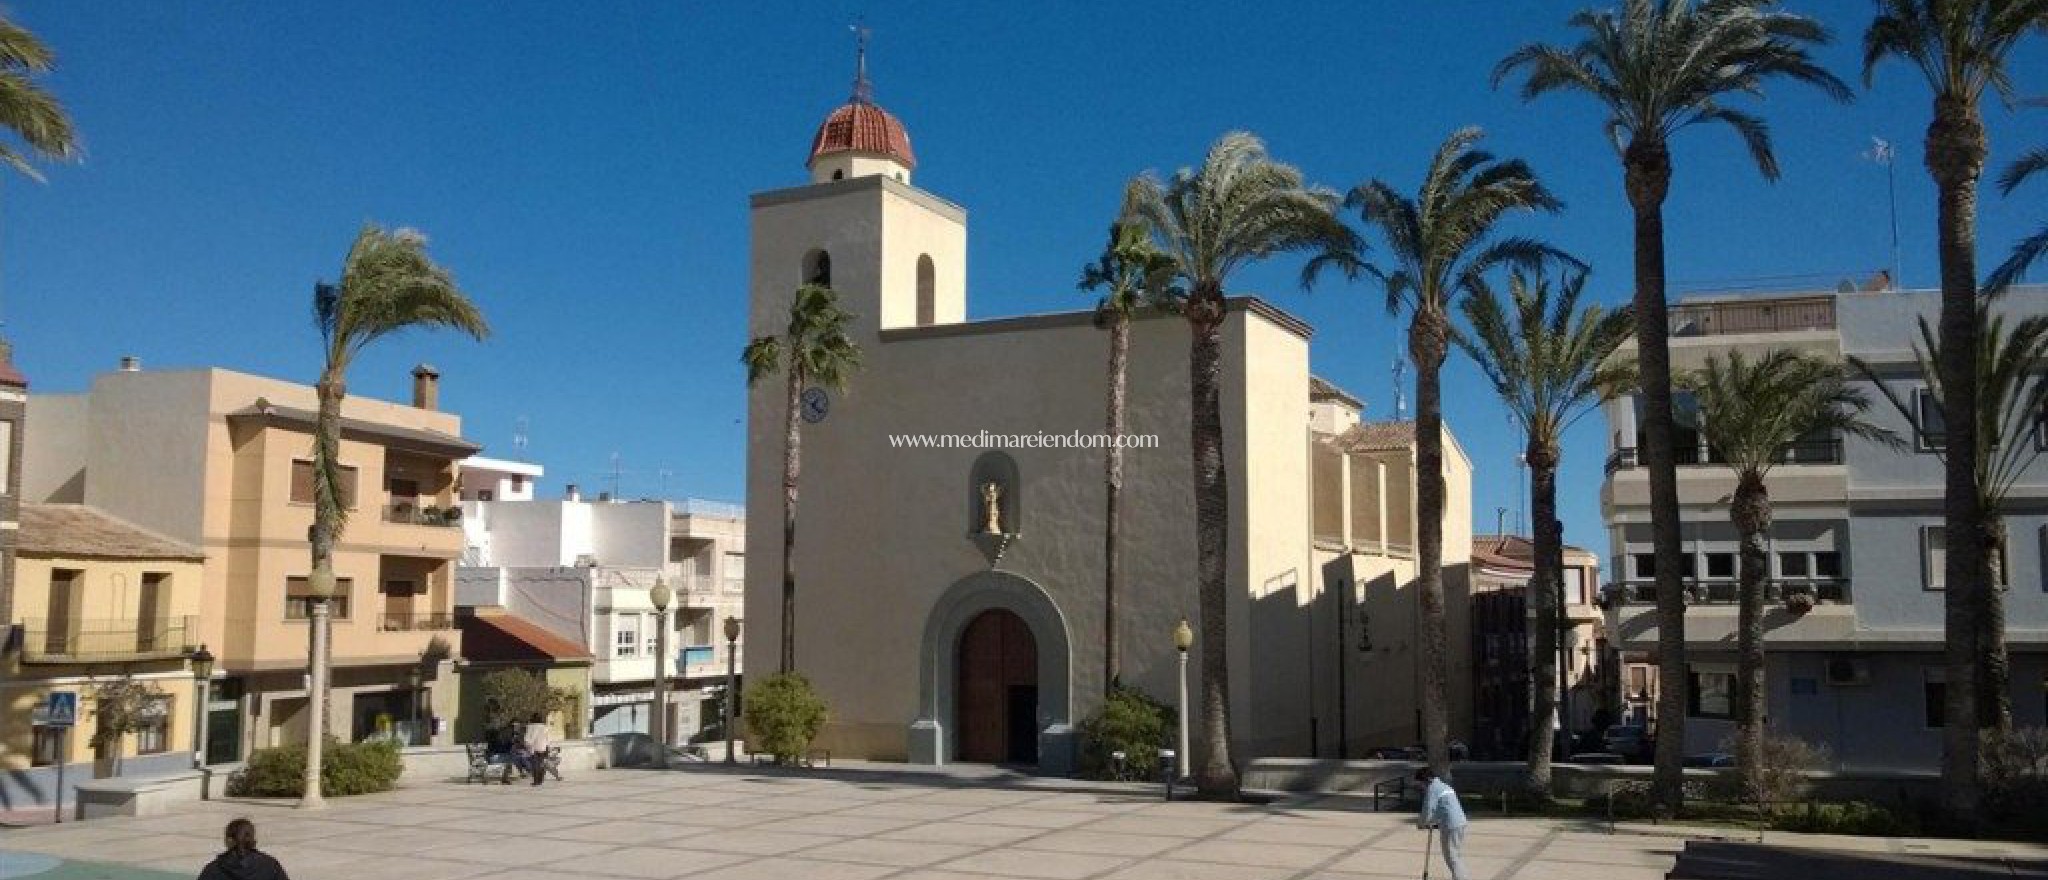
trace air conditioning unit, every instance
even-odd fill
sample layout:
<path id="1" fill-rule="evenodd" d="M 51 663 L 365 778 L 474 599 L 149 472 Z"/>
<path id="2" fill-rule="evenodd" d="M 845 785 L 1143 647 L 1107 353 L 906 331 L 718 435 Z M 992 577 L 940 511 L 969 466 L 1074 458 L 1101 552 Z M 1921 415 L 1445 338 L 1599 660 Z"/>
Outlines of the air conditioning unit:
<path id="1" fill-rule="evenodd" d="M 1826 661 L 1826 682 L 1832 686 L 1857 686 L 1870 684 L 1870 671 L 1867 661 L 1847 658 L 1833 658 Z"/>

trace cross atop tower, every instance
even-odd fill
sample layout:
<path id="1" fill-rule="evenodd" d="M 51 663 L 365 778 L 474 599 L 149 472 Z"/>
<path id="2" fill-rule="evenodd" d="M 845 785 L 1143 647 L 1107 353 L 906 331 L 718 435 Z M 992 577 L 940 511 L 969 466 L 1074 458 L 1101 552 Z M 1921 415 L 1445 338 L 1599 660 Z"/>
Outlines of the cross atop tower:
<path id="1" fill-rule="evenodd" d="M 851 101 L 860 104 L 873 104 L 873 90 L 866 71 L 865 60 L 866 47 L 872 31 L 862 23 L 858 21 L 849 27 L 856 37 L 857 61 Z"/>

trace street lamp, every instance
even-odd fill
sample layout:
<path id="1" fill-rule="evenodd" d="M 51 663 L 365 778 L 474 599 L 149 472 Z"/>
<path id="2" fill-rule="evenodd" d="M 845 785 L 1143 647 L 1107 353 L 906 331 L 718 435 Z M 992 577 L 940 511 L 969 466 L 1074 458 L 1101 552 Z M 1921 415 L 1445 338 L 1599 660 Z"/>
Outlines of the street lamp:
<path id="1" fill-rule="evenodd" d="M 206 747 L 210 682 L 216 659 L 203 643 L 189 658 L 195 681 L 197 715 L 194 739 L 194 769 L 203 769 L 206 763 Z"/>
<path id="2" fill-rule="evenodd" d="M 1182 618 L 1172 633 L 1178 653 L 1178 743 L 1176 775 L 1183 778 L 1187 775 L 1186 770 L 1190 760 L 1189 747 L 1188 683 L 1187 670 L 1188 652 L 1194 641 L 1194 634 L 1186 619 Z"/>
<path id="3" fill-rule="evenodd" d="M 405 745 L 415 745 L 420 732 L 420 708 L 424 677 L 423 670 L 416 665 L 409 668 L 407 672 L 409 711 L 409 726 Z"/>
<path id="4" fill-rule="evenodd" d="M 653 692 L 653 716 L 651 720 L 651 731 L 655 746 L 654 764 L 658 768 L 666 768 L 668 756 L 666 690 L 666 656 L 668 648 L 667 631 L 667 613 L 674 594 L 664 577 L 659 572 L 648 596 L 655 609 L 656 623 L 656 662 Z"/>
<path id="5" fill-rule="evenodd" d="M 738 695 L 736 684 L 736 643 L 741 633 L 742 623 L 739 617 L 730 615 L 723 621 L 723 633 L 728 643 L 728 663 L 722 721 L 726 740 L 726 764 L 736 764 L 735 751 L 734 708 Z"/>

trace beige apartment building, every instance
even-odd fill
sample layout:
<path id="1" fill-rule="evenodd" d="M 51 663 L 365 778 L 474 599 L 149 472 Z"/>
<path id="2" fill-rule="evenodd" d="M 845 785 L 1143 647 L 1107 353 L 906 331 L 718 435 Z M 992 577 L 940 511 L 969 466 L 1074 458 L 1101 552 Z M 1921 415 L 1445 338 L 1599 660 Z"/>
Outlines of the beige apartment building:
<path id="1" fill-rule="evenodd" d="M 1104 689 L 1103 448 L 1045 443 L 1042 437 L 1091 435 L 1103 427 L 1108 340 L 1089 311 L 969 320 L 966 298 L 966 210 L 911 183 L 916 162 L 903 124 L 871 101 L 864 78 L 853 99 L 827 116 L 812 141 L 808 184 L 753 195 L 750 338 L 783 332 L 793 291 L 807 281 L 833 286 L 849 312 L 864 364 L 845 393 L 806 389 L 794 663 L 833 708 L 819 745 L 839 755 L 928 763 L 1018 763 L 1056 774 L 1072 768 L 1077 725 L 1099 706 Z M 1372 428 L 1351 443 L 1358 412 L 1318 415 L 1309 367 L 1311 327 L 1259 299 L 1232 298 L 1222 332 L 1222 411 L 1229 485 L 1227 625 L 1233 736 L 1240 757 L 1324 754 L 1414 742 L 1412 427 Z M 1189 441 L 1188 327 L 1173 317 L 1136 319 L 1129 357 L 1129 433 L 1143 438 L 1126 450 L 1122 522 L 1124 586 L 1116 625 L 1123 682 L 1172 702 L 1181 668 L 1172 635 L 1178 620 L 1196 617 L 1197 555 Z M 775 377 L 749 393 L 748 529 L 756 538 L 746 577 L 748 668 L 762 674 L 779 666 L 782 553 L 781 534 L 785 390 Z M 1461 579 L 1470 530 L 1469 502 L 1458 500 L 1446 520 L 1447 581 Z M 1470 498 L 1470 464 L 1454 451 L 1448 479 L 1452 499 Z M 1331 444 L 1352 467 L 1317 465 Z M 1187 664 L 1193 693 L 1200 693 L 1198 663 Z"/>
<path id="2" fill-rule="evenodd" d="M 85 393 L 32 395 L 24 467 L 24 497 L 35 502 L 84 504 L 205 553 L 198 603 L 197 637 L 218 659 L 208 712 L 208 761 L 237 761 L 251 749 L 300 742 L 306 738 L 308 533 L 313 517 L 310 451 L 317 402 L 312 387 L 219 369 L 144 371 L 129 359 L 120 370 L 96 376 Z M 457 696 L 452 665 L 461 648 L 453 617 L 453 568 L 463 548 L 454 464 L 480 448 L 460 436 L 460 418 L 436 410 L 438 375 L 425 366 L 415 371 L 412 406 L 351 396 L 344 405 L 340 459 L 346 467 L 350 516 L 334 557 L 342 594 L 333 603 L 333 735 L 355 740 L 382 733 L 414 742 L 450 743 Z"/>

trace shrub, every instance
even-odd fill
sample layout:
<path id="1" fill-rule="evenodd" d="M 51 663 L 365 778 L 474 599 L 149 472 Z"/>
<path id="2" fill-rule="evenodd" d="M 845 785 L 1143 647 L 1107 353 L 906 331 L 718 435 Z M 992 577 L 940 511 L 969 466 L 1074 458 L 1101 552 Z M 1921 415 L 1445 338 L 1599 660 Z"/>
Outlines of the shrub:
<path id="1" fill-rule="evenodd" d="M 747 687 L 743 702 L 750 747 L 771 754 L 780 764 L 793 764 L 802 758 L 828 719 L 828 709 L 806 678 L 799 673 L 787 672 L 773 675 Z"/>
<path id="2" fill-rule="evenodd" d="M 1174 728 L 1173 715 L 1169 707 L 1139 690 L 1119 684 L 1112 687 L 1101 708 L 1081 723 L 1080 773 L 1086 779 L 1136 780 L 1156 779 L 1160 772 L 1159 749 L 1166 743 Z M 1113 754 L 1120 751 L 1126 756 L 1120 765 Z"/>
<path id="3" fill-rule="evenodd" d="M 1843 804 L 1821 804 L 1809 802 L 1805 807 L 1781 811 L 1773 817 L 1772 826 L 1778 830 L 1795 832 L 1879 836 L 1909 836 L 1921 833 L 1918 821 L 1912 815 L 1899 813 L 1865 801 L 1853 801 Z"/>
<path id="4" fill-rule="evenodd" d="M 2048 730 L 2036 727 L 2008 731 L 1986 730 L 1982 732 L 1983 778 L 1988 812 L 1997 819 L 2007 820 L 2019 817 L 2038 819 L 2048 811 Z"/>
<path id="5" fill-rule="evenodd" d="M 1830 751 L 1824 746 L 1815 746 L 1796 737 L 1774 733 L 1766 729 L 1760 739 L 1760 755 L 1756 767 L 1737 767 L 1731 772 L 1721 775 L 1709 789 L 1712 799 L 1754 806 L 1760 802 L 1769 809 L 1775 809 L 1780 805 L 1795 802 L 1804 794 L 1807 784 L 1806 772 L 1825 768 L 1831 761 Z M 1737 751 L 1732 736 L 1720 746 L 1727 751 Z"/>
<path id="6" fill-rule="evenodd" d="M 544 674 L 517 669 L 500 669 L 485 675 L 479 684 L 484 701 L 486 726 L 496 729 L 515 724 L 524 724 L 536 714 L 544 719 L 559 711 L 566 713 L 576 703 L 576 696 L 572 691 L 549 687 Z M 574 725 L 566 725 L 570 737 L 575 735 Z"/>
<path id="7" fill-rule="evenodd" d="M 323 793 L 330 796 L 346 796 L 390 790 L 404 771 L 399 745 L 389 739 L 349 744 L 330 739 L 324 749 L 321 771 Z M 303 778 L 306 766 L 306 748 L 302 744 L 252 751 L 243 769 L 230 776 L 227 793 L 236 796 L 273 797 L 297 797 L 303 795 Z"/>

